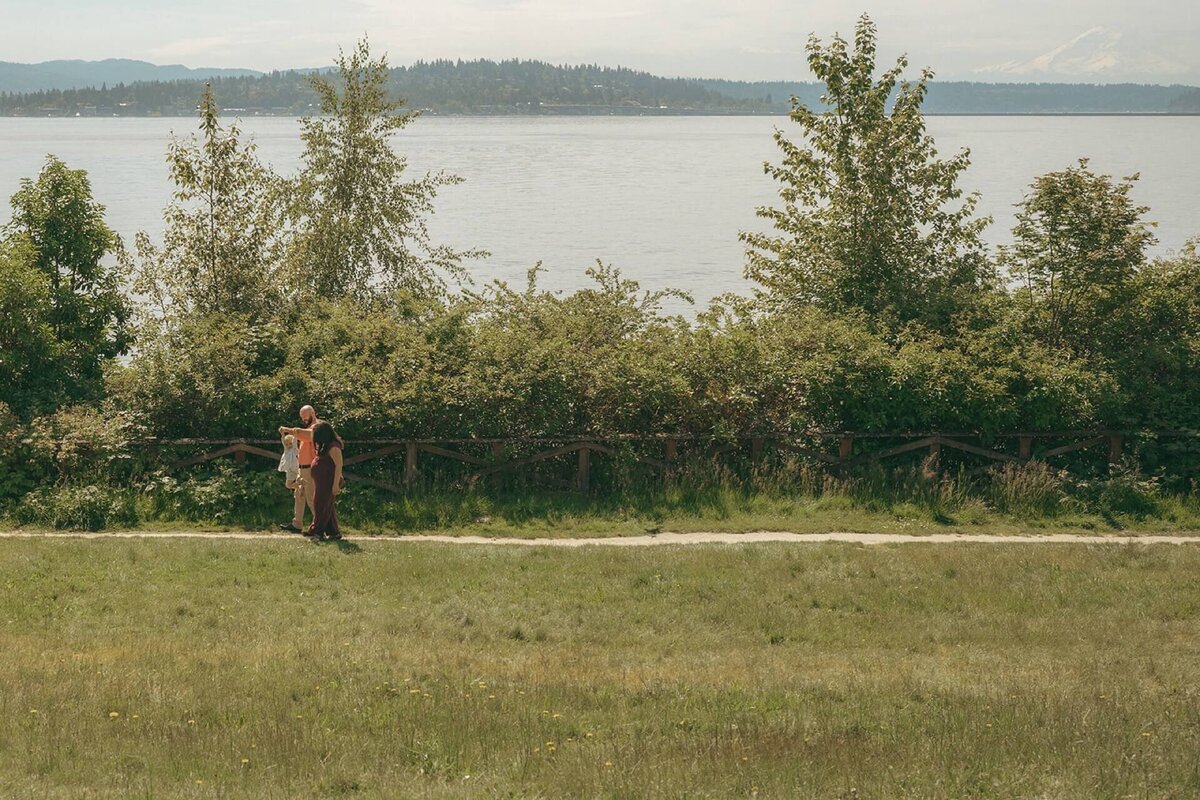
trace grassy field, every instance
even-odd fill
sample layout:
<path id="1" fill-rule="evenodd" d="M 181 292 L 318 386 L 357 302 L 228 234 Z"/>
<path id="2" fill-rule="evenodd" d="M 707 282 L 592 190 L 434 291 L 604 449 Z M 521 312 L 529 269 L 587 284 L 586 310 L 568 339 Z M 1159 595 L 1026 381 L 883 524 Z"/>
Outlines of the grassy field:
<path id="1" fill-rule="evenodd" d="M 839 545 L 563 550 L 376 543 L 315 546 L 301 541 L 258 542 L 5 540 L 0 545 L 0 792 L 3 798 L 613 797 L 1038 798 L 1194 797 L 1200 794 L 1200 549 L 1174 546 L 924 545 L 867 548 Z"/>

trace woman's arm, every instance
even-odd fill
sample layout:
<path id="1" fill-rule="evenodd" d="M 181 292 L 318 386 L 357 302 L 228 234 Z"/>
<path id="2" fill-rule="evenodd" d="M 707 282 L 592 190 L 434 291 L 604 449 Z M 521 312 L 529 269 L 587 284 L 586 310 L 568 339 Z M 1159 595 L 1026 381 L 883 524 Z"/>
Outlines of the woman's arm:
<path id="1" fill-rule="evenodd" d="M 334 496 L 339 494 L 343 485 L 343 478 L 342 474 L 343 466 L 343 455 L 340 447 L 333 446 L 329 448 L 328 454 L 334 464 L 335 468 L 333 482 L 333 492 Z"/>

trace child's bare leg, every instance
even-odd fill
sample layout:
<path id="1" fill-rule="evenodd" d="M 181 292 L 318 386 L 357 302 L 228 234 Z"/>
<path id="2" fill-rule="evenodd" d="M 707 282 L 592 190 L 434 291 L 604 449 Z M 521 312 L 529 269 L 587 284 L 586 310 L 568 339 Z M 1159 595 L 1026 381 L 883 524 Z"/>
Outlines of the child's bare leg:
<path id="1" fill-rule="evenodd" d="M 294 509 L 292 523 L 294 527 L 303 529 L 303 522 L 306 503 L 305 486 L 305 480 L 302 476 L 296 483 L 296 487 L 293 492 L 294 496 Z"/>

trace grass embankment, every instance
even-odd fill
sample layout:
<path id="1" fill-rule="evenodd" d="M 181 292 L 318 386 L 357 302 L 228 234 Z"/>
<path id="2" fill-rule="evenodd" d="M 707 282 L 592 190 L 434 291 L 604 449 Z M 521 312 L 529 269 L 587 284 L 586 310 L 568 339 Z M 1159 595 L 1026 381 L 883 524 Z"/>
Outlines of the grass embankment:
<path id="1" fill-rule="evenodd" d="M 574 551 L 382 544 L 312 546 L 302 542 L 8 541 L 0 541 L 0 791 L 3 797 L 642 797 L 1182 797 L 1200 794 L 1200 691 L 1194 683 L 1200 652 L 1200 549 L 1170 546 L 766 546 Z"/>

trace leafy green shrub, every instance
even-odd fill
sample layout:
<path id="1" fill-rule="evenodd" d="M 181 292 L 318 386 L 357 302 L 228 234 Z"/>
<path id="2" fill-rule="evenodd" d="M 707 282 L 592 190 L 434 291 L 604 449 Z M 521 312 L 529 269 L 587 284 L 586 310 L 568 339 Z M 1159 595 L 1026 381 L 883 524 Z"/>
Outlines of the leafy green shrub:
<path id="1" fill-rule="evenodd" d="M 144 429 L 127 413 L 110 413 L 88 406 L 65 406 L 49 415 L 36 418 L 29 424 L 23 442 L 28 463 L 42 475 L 50 477 L 57 482 L 102 483 L 111 477 L 113 471 L 132 459 L 132 442 L 144 435 Z"/>
<path id="2" fill-rule="evenodd" d="M 23 430 L 16 417 L 4 403 L 0 401 L 0 508 L 25 494 L 33 486 L 34 474 L 26 458 L 20 453 Z"/>
<path id="3" fill-rule="evenodd" d="M 65 485 L 39 489 L 26 495 L 16 507 L 15 518 L 22 524 L 59 529 L 97 531 L 108 528 L 131 527 L 139 523 L 133 493 L 95 485 Z"/>
<path id="4" fill-rule="evenodd" d="M 155 519 L 179 521 L 250 524 L 281 521 L 290 516 L 292 494 L 285 489 L 278 473 L 247 470 L 228 463 L 220 463 L 212 474 L 187 476 L 181 480 L 170 476 L 160 476 L 145 484 L 143 492 L 149 503 L 149 512 Z"/>
<path id="5" fill-rule="evenodd" d="M 1158 478 L 1145 476 L 1130 470 L 1104 480 L 1079 482 L 1079 493 L 1084 502 L 1095 512 L 1109 519 L 1125 516 L 1140 520 L 1157 515 L 1163 502 Z"/>

